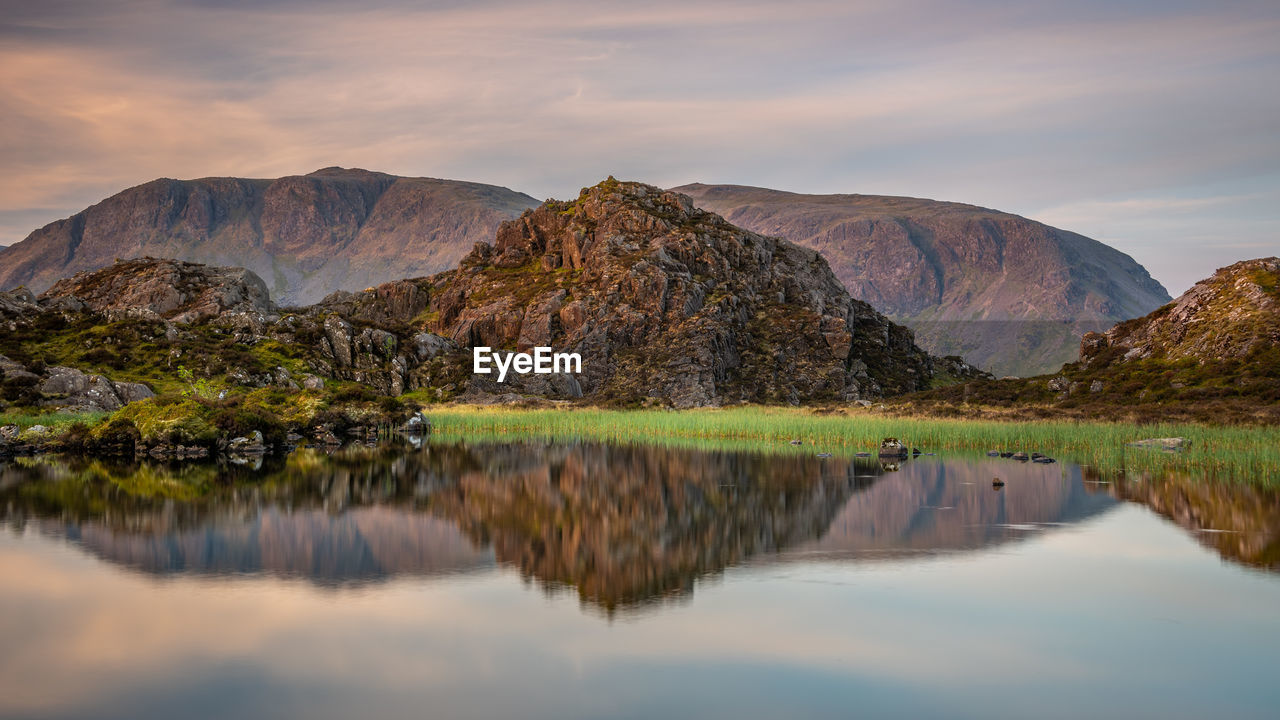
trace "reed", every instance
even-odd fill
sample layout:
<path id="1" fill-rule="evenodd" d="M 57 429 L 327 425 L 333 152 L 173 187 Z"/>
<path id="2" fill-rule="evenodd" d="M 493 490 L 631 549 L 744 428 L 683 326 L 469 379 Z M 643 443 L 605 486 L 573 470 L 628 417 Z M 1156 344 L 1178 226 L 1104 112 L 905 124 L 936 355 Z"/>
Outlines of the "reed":
<path id="1" fill-rule="evenodd" d="M 945 419 L 902 418 L 877 414 L 820 413 L 808 410 L 755 407 L 695 410 L 514 409 L 450 406 L 430 412 L 436 431 L 452 437 L 475 438 L 528 437 L 552 439 L 575 438 L 614 442 L 651 442 L 692 441 L 687 444 L 791 452 L 827 452 L 844 456 L 860 451 L 874 451 L 884 437 L 895 437 L 924 452 L 945 452 L 975 455 L 991 450 L 1042 452 L 1064 461 L 1093 466 L 1103 472 L 1181 470 L 1209 478 L 1271 485 L 1280 484 L 1280 427 L 1218 427 L 1180 423 L 1141 425 L 1122 423 L 1058 421 L 1010 422 Z M 1186 437 L 1191 444 L 1178 454 L 1127 446 L 1135 440 L 1162 437 Z M 797 447 L 790 444 L 791 439 L 804 443 Z"/>

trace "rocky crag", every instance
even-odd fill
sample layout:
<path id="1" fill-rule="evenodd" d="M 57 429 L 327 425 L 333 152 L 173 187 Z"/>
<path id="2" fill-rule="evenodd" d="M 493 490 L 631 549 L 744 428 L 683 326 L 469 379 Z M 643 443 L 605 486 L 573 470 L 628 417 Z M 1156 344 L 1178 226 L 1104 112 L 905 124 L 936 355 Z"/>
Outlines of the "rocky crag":
<path id="1" fill-rule="evenodd" d="M 1264 354 L 1280 345 L 1280 258 L 1272 257 L 1240 262 L 1219 270 L 1210 278 L 1200 281 L 1176 300 L 1147 315 L 1118 324 L 1104 333 L 1090 333 L 1081 340 L 1080 362 L 1087 366 L 1099 366 L 1144 359 L 1211 361 L 1227 359 L 1244 359 Z"/>
<path id="2" fill-rule="evenodd" d="M 0 251 L 0 290 L 24 286 L 39 293 L 70 274 L 109 266 L 118 258 L 152 256 L 247 268 L 264 279 L 275 301 L 288 304 L 314 302 L 335 289 L 357 290 L 401 277 L 424 275 L 452 268 L 475 242 L 490 239 L 499 224 L 538 204 L 532 197 L 500 187 L 460 181 L 401 177 L 355 169 L 329 168 L 306 175 L 274 179 L 210 178 L 183 181 L 160 179 L 123 191 L 79 213 L 36 230 L 22 241 Z"/>
<path id="3" fill-rule="evenodd" d="M 659 401 L 681 407 L 753 402 L 849 401 L 927 388 L 939 376 L 974 372 L 961 362 L 935 360 L 915 345 L 910 331 L 892 323 L 866 303 L 850 298 L 819 253 L 738 228 L 719 216 L 694 207 L 686 196 L 642 184 L 608 179 L 569 202 L 550 201 L 499 228 L 494 245 L 478 245 L 456 270 L 433 277 L 428 328 L 462 346 L 485 346 L 518 350 L 540 345 L 581 354 L 584 372 L 576 378 L 584 396 L 603 402 Z"/>
<path id="4" fill-rule="evenodd" d="M 938 355 L 956 354 L 998 375 L 1033 375 L 1051 371 L 1074 359 L 1079 338 L 1086 332 L 1104 329 L 1119 321 L 1145 314 L 1169 301 L 1167 291 L 1129 256 L 1094 240 L 1018 216 L 969 205 L 912 198 L 863 195 L 806 195 L 745 186 L 690 184 L 675 189 L 692 197 L 697 206 L 719 213 L 733 223 L 756 232 L 779 236 L 822 253 L 853 296 L 865 300 L 895 321 L 913 328 L 921 346 Z"/>
<path id="5" fill-rule="evenodd" d="M 939 405 L 992 406 L 1036 411 L 1052 408 L 1055 414 L 1143 420 L 1190 419 L 1216 423 L 1229 422 L 1272 423 L 1280 421 L 1280 257 L 1243 261 L 1217 271 L 1212 277 L 1202 280 L 1177 299 L 1144 316 L 1120 323 L 1103 333 L 1087 333 L 1081 340 L 1078 361 L 1064 365 L 1056 374 L 1021 380 L 972 382 L 912 397 L 906 400 L 937 411 Z"/>
<path id="6" fill-rule="evenodd" d="M 69 392 L 37 392 L 47 368 L 75 368 L 117 388 L 138 382 L 160 394 L 188 396 L 188 408 L 212 422 L 227 408 L 194 402 L 190 396 L 239 397 L 255 389 L 308 390 L 323 395 L 303 409 L 269 411 L 300 418 L 336 396 L 365 402 L 412 393 L 419 400 L 517 400 L 528 397 L 623 405 L 703 406 L 742 402 L 788 403 L 853 401 L 926 388 L 935 383 L 980 375 L 959 360 L 933 358 L 913 344 L 911 333 L 847 295 L 818 253 L 739 229 L 715 215 L 695 209 L 685 197 L 650 186 L 610 180 L 585 190 L 575 202 L 549 202 L 500 227 L 494 245 L 478 244 L 457 269 L 426 278 L 394 281 L 357 293 L 339 291 L 311 306 L 281 307 L 272 302 L 261 279 L 247 270 L 151 258 L 123 261 L 58 282 L 38 299 L 25 290 L 0 294 L 1 351 L 15 370 L 6 374 L 0 399 L 11 405 L 79 406 Z M 472 375 L 471 347 L 483 345 L 511 352 L 541 345 L 582 355 L 582 373 L 514 376 L 500 384 L 493 375 Z M 168 420 L 155 420 L 157 431 L 169 432 Z M 212 428 L 189 432 L 206 439 Z"/>
<path id="7" fill-rule="evenodd" d="M 1133 259 L 1092 240 L 1012 215 L 961 204 L 865 195 L 803 195 L 739 186 L 688 185 L 677 189 L 694 197 L 694 203 L 752 231 L 781 237 L 822 252 L 850 294 L 916 331 L 919 344 L 936 355 L 958 354 L 1001 375 L 1046 372 L 1071 359 L 1079 335 L 1146 313 L 1170 299 Z M 38 293 L 72 273 L 110 266 L 116 259 L 150 256 L 247 268 L 263 279 L 274 301 L 286 305 L 314 303 L 333 290 L 357 291 L 402 277 L 424 276 L 455 267 L 477 242 L 490 240 L 499 224 L 539 204 L 527 195 L 488 185 L 328 167 L 307 175 L 273 179 L 211 178 L 184 181 L 160 179 L 123 191 L 79 213 L 32 232 L 26 239 L 0 251 L 0 290 L 25 286 Z"/>

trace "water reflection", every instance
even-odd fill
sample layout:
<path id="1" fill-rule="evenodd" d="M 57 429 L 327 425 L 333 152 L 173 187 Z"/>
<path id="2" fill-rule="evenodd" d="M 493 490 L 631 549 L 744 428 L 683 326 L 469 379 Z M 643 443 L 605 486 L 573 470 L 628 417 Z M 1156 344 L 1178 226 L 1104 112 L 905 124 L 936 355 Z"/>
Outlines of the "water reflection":
<path id="1" fill-rule="evenodd" d="M 890 554 L 970 550 L 1022 537 L 1038 528 L 1075 521 L 1104 510 L 1115 502 L 1105 493 L 1088 492 L 1076 468 L 930 459 L 905 463 L 901 470 L 889 471 L 877 461 L 581 443 L 443 444 L 418 450 L 350 448 L 332 456 L 306 449 L 256 470 L 237 466 L 136 464 L 119 466 L 77 459 L 26 461 L 0 469 L 0 497 L 8 524 L 70 539 L 101 558 L 149 573 L 278 574 L 330 585 L 374 581 L 394 576 L 466 572 L 498 563 L 513 566 L 548 590 L 573 587 L 584 602 L 610 612 L 690 594 L 697 580 L 752 558 L 790 559 L 817 552 L 871 560 Z M 1002 492 L 989 487 L 992 473 L 1002 473 L 1010 483 Z"/>
<path id="2" fill-rule="evenodd" d="M 1198 542 L 1232 561 L 1273 571 L 1280 571 L 1280 491 L 1238 482 L 1218 482 L 1209 478 L 1189 476 L 1183 473 L 1171 472 L 1158 476 L 1145 473 L 1117 476 L 1104 481 L 1116 497 L 1143 505 L 1191 532 Z"/>
<path id="3" fill-rule="evenodd" d="M 526 443 L 432 445 L 420 450 L 351 448 L 329 456 L 309 450 L 253 468 L 210 465 L 111 465 L 76 459 L 14 462 L 0 469 L 0 634 L 11 651 L 0 657 L 0 716 L 123 718 L 198 717 L 586 717 L 621 716 L 844 717 L 858 713 L 914 717 L 1082 715 L 1089 716 L 1272 716 L 1280 698 L 1268 674 L 1279 659 L 1278 578 L 1221 563 L 1205 546 L 1234 561 L 1275 569 L 1276 492 L 1179 477 L 1101 477 L 1066 463 L 1046 467 L 1000 460 L 920 458 L 890 471 L 874 461 L 648 447 Z M 547 601 L 512 581 L 515 571 L 553 593 L 572 595 Z"/>
<path id="4" fill-rule="evenodd" d="M 430 445 L 424 448 L 349 448 L 332 455 L 306 449 L 258 468 L 209 464 L 160 465 L 148 462 L 124 465 L 73 459 L 28 460 L 0 467 L 0 496 L 6 524 L 72 540 L 101 558 L 148 573 L 242 574 L 263 573 L 304 578 L 325 586 L 375 581 L 395 576 L 469 572 L 498 564 L 512 566 L 550 592 L 570 587 L 587 603 L 610 612 L 689 595 L 698 579 L 751 559 L 786 561 L 818 555 L 861 561 L 979 549 L 1082 520 L 1113 507 L 1117 499 L 1141 502 L 1194 533 L 1198 541 L 1235 561 L 1275 570 L 1280 549 L 1280 493 L 1255 487 L 1206 483 L 1182 476 L 1117 478 L 1104 483 L 1073 465 L 1041 466 L 1006 461 L 926 458 L 887 468 L 878 461 L 639 446 L 540 442 L 536 443 Z M 990 478 L 1000 475 L 1008 485 L 993 491 Z"/>

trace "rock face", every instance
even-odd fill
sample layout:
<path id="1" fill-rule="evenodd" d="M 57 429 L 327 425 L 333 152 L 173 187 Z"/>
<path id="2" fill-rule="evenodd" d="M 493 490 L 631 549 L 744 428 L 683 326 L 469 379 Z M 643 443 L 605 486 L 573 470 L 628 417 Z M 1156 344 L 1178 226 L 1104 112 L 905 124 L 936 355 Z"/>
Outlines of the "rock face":
<path id="1" fill-rule="evenodd" d="M 926 388 L 935 373 L 934 361 L 914 344 L 910 331 L 890 322 L 867 304 L 850 298 L 819 253 L 736 227 L 715 214 L 696 209 L 686 196 L 639 183 L 609 179 L 568 202 L 550 201 L 499 228 L 494 246 L 479 244 L 457 270 L 433 277 L 429 329 L 464 347 L 484 346 L 522 351 L 538 345 L 581 354 L 583 374 L 576 376 L 584 396 L 601 401 L 661 400 L 682 408 L 744 401 L 793 403 L 817 400 L 843 401 Z"/>
<path id="2" fill-rule="evenodd" d="M 328 168 L 311 174 L 275 179 L 210 178 L 186 181 L 160 179 L 123 191 L 71 217 L 32 232 L 26 239 L 0 251 L 0 290 L 24 285 L 39 293 L 62 277 L 111 265 L 115 259 L 151 256 L 244 267 L 266 279 L 274 300 L 283 304 L 312 303 L 336 289 L 357 290 L 396 278 L 433 273 L 453 267 L 475 242 L 491 238 L 498 224 L 537 204 L 534 198 L 499 187 L 458 181 L 401 177 L 365 171 Z"/>
<path id="3" fill-rule="evenodd" d="M 955 358 L 933 358 L 913 344 L 911 332 L 887 320 L 865 303 L 851 299 L 817 252 L 743 230 L 692 206 L 688 198 L 659 188 L 609 179 L 570 202 L 550 201 L 501 226 L 494 245 L 479 243 L 457 269 L 426 278 L 398 280 L 355 293 L 339 291 L 308 307 L 275 308 L 260 280 L 249 271 L 150 258 L 122 262 L 60 282 L 38 299 L 26 291 L 0 293 L 0 318 L 10 330 L 0 337 L 0 351 L 29 364 L 39 362 L 122 372 L 127 379 L 157 378 L 181 370 L 225 386 L 321 387 L 327 379 L 361 383 L 386 396 L 427 389 L 433 398 L 504 402 L 529 396 L 610 404 L 691 407 L 743 402 L 788 403 L 855 400 L 922 389 L 939 377 L 971 378 L 980 374 Z M 473 374 L 472 348 L 479 345 L 507 353 L 543 346 L 581 355 L 581 372 L 498 376 Z M 33 401 L 25 385 L 13 390 L 15 404 Z"/>
<path id="4" fill-rule="evenodd" d="M 238 268 L 213 268 L 191 263 L 150 258 L 123 262 L 61 282 L 37 299 L 24 290 L 0 294 L 0 351 L 27 367 L 55 363 L 133 380 L 168 375 L 175 382 L 181 368 L 226 387 L 322 388 L 325 378 L 362 383 L 381 394 L 396 395 L 412 389 L 450 385 L 457 389 L 470 366 L 455 343 L 415 328 L 410 321 L 427 307 L 429 281 L 396 281 L 358 294 L 338 293 L 312 307 L 276 309 L 257 276 Z M 32 379 L 8 374 L 0 401 L 18 405 L 46 404 L 62 392 L 50 387 L 46 398 Z"/>
<path id="5" fill-rule="evenodd" d="M 692 184 L 674 189 L 692 197 L 695 204 L 755 232 L 778 236 L 821 252 L 852 295 L 914 329 L 920 345 L 936 355 L 955 354 L 998 375 L 1033 375 L 1051 371 L 1074 358 L 1079 336 L 1149 312 L 1170 300 L 1167 292 L 1132 258 L 1097 241 L 1010 214 L 968 205 L 911 198 L 861 195 L 805 195 L 745 186 Z"/>
<path id="6" fill-rule="evenodd" d="M 1145 316 L 1120 323 L 1104 333 L 1089 332 L 1081 339 L 1079 361 L 1066 364 L 1054 376 L 961 384 L 920 393 L 910 400 L 914 409 L 978 417 L 1008 417 L 1010 409 L 1028 419 L 1049 416 L 1142 423 L 1185 421 L 1215 424 L 1273 425 L 1280 422 L 1280 257 L 1239 262 L 1196 284 L 1178 299 Z M 1150 440 L 1157 446 L 1176 439 Z"/>
<path id="7" fill-rule="evenodd" d="M 73 277 L 59 281 L 42 296 L 46 298 L 74 299 L 93 312 L 168 320 L 178 323 L 187 323 L 234 313 L 268 314 L 275 311 L 264 282 L 255 274 L 242 268 L 214 267 L 179 261 L 145 258 L 116 263 L 102 270 L 78 273 Z"/>
<path id="8" fill-rule="evenodd" d="M 144 383 L 115 382 L 105 376 L 85 373 L 76 369 L 59 366 L 40 368 L 38 372 L 0 354 L 0 402 L 21 399 L 24 403 L 78 412 L 101 411 L 114 411 L 131 402 L 153 397 L 155 393 Z"/>
<path id="9" fill-rule="evenodd" d="M 1247 359 L 1280 346 L 1280 258 L 1271 257 L 1240 262 L 1219 270 L 1210 278 L 1200 281 L 1176 300 L 1143 317 L 1120 323 L 1104 333 L 1089 333 L 1081 340 L 1080 359 L 1086 367 L 1145 359 L 1206 361 L 1228 359 Z"/>

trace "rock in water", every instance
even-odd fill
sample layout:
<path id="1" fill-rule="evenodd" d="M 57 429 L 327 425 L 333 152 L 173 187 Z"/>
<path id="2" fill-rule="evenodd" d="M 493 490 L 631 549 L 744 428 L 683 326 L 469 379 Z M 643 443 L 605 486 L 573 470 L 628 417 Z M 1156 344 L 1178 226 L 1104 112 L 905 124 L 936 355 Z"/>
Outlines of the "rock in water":
<path id="1" fill-rule="evenodd" d="M 548 346 L 582 355 L 582 373 L 576 376 L 583 397 L 602 402 L 634 403 L 657 398 L 680 408 L 746 401 L 792 403 L 820 400 L 847 401 L 926 388 L 935 372 L 935 360 L 915 345 L 910 331 L 887 320 L 867 304 L 851 298 L 818 252 L 738 228 L 715 214 L 696 209 L 686 196 L 647 185 L 610 179 L 584 191 L 572 202 L 551 201 L 501 226 L 494 245 L 479 244 L 457 270 L 433 277 L 428 329 L 465 347 L 517 348 Z"/>
<path id="2" fill-rule="evenodd" d="M 883 438 L 879 451 L 879 457 L 904 458 L 908 456 L 908 449 L 898 438 Z"/>

